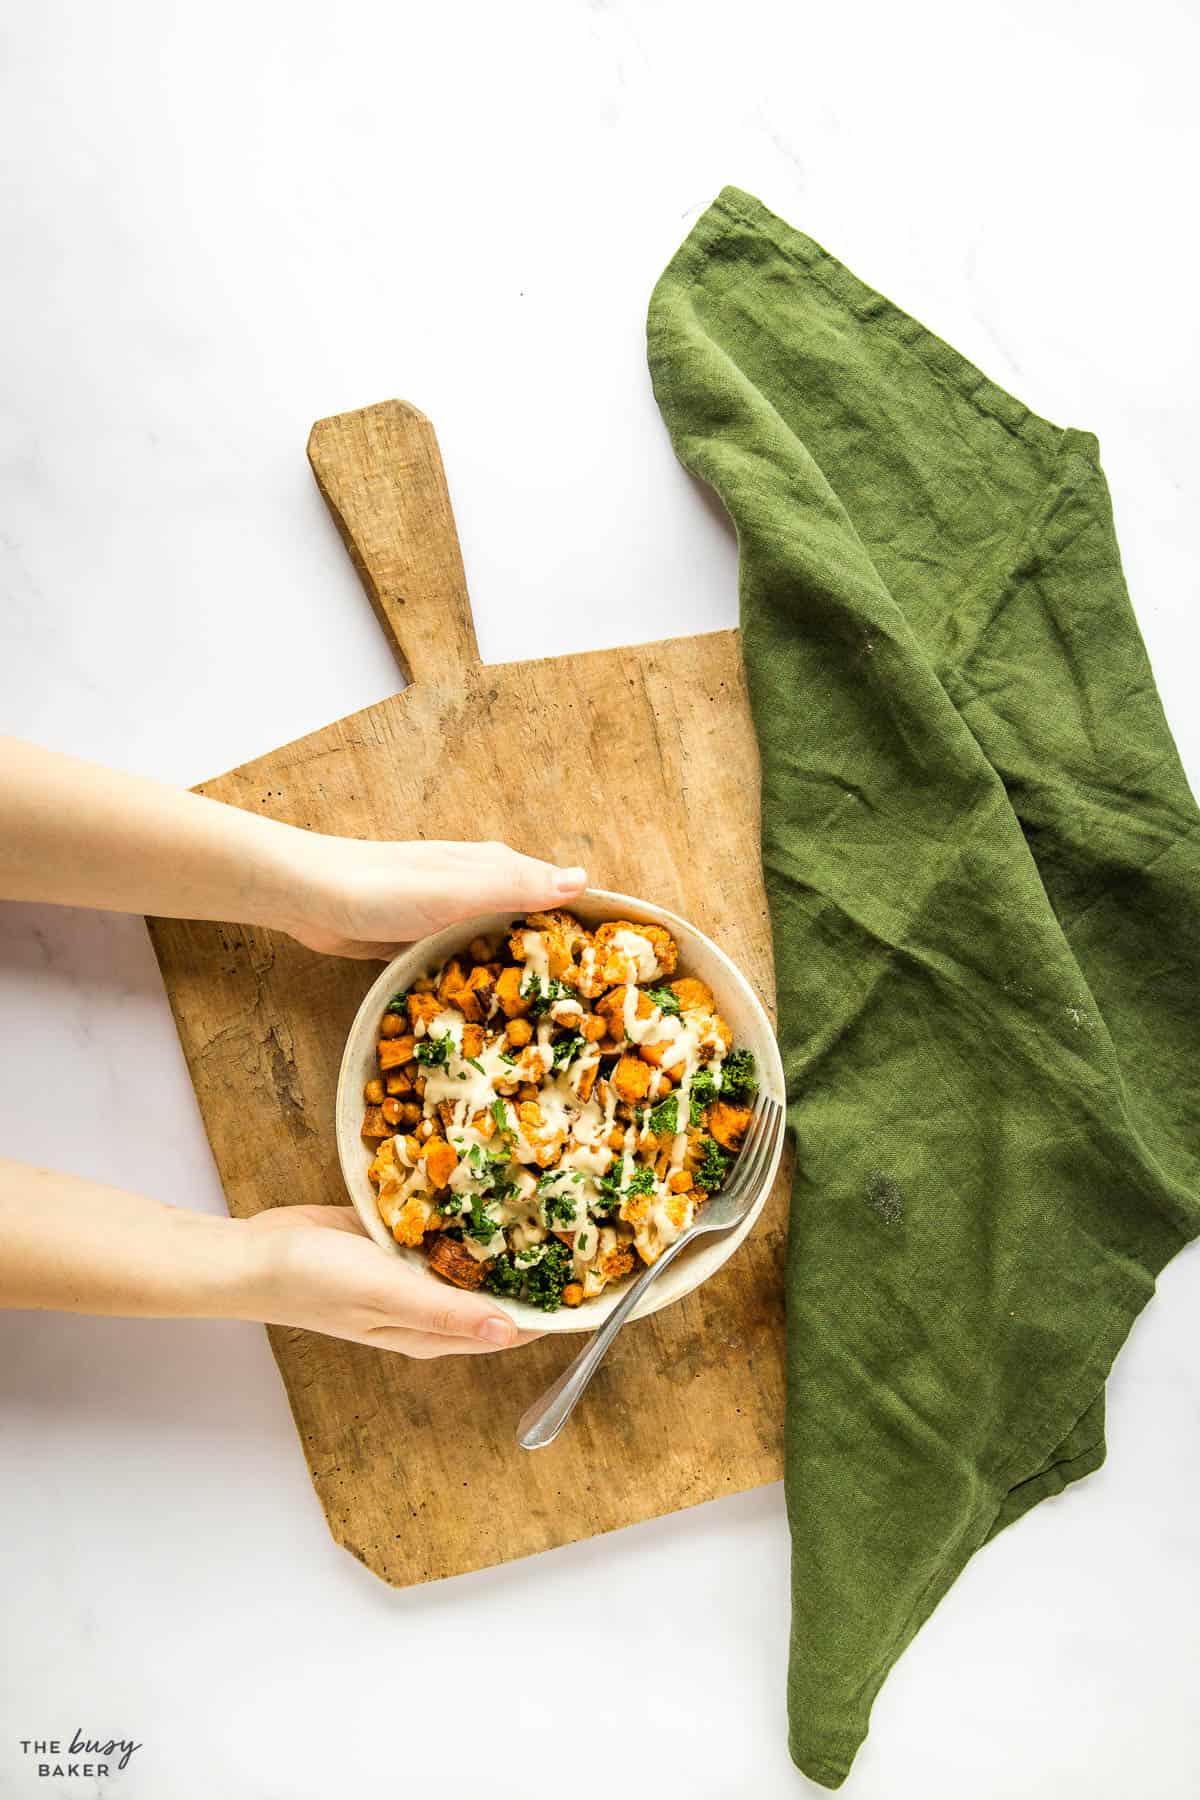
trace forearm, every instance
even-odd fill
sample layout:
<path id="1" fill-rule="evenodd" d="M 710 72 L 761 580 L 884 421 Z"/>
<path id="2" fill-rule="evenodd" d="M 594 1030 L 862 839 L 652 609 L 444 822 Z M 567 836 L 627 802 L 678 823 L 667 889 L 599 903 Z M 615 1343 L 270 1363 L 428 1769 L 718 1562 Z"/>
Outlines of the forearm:
<path id="1" fill-rule="evenodd" d="M 0 897 L 168 916 L 288 926 L 294 891 L 299 885 L 306 833 L 165 784 L 103 768 L 12 739 L 0 738 Z"/>
<path id="2" fill-rule="evenodd" d="M 72 1176 L 0 1159 L 0 1306 L 148 1317 L 252 1317 L 261 1312 L 263 1242 L 241 1222 L 178 1210 L 152 1199 Z"/>

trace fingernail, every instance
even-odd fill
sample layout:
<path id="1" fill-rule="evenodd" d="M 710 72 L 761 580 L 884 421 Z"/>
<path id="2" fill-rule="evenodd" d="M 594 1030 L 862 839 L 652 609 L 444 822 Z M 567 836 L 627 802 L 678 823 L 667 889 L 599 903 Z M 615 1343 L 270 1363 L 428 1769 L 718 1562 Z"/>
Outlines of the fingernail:
<path id="1" fill-rule="evenodd" d="M 508 1347 L 513 1341 L 517 1333 L 511 1321 L 498 1315 L 493 1315 L 483 1320 L 478 1327 L 476 1335 L 481 1340 L 500 1347 Z"/>
<path id="2" fill-rule="evenodd" d="M 586 871 L 582 866 L 559 870 L 557 878 L 557 890 L 562 894 L 574 892 L 586 885 Z"/>

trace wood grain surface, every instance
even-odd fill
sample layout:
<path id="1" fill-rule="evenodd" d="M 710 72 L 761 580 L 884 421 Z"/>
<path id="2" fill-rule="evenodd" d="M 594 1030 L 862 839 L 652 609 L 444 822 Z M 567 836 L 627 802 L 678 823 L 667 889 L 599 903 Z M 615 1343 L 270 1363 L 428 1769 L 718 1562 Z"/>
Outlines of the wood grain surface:
<path id="1" fill-rule="evenodd" d="M 587 865 L 592 883 L 654 900 L 694 921 L 736 960 L 771 1008 L 774 988 L 759 847 L 758 765 L 736 635 L 733 631 L 533 662 L 481 665 L 449 497 L 433 427 L 416 408 L 393 401 L 318 422 L 308 442 L 311 466 L 410 685 L 398 694 L 203 785 L 201 793 L 302 826 L 353 837 L 502 838 L 539 857 Z M 552 1447 L 530 1455 L 512 1440 L 517 1417 L 575 1353 L 578 1337 L 551 1337 L 509 1354 L 419 1362 L 294 1329 L 268 1330 L 317 1492 L 336 1540 L 387 1582 L 404 1586 L 527 1555 L 780 1477 L 783 1412 L 782 1275 L 788 1157 L 756 1230 L 733 1260 L 699 1290 L 659 1315 L 626 1326 L 568 1428 Z M 345 1035 L 377 966 L 315 956 L 284 937 L 254 928 L 151 919 L 150 930 L 231 1212 L 241 1218 L 269 1206 L 343 1201 L 333 1130 L 335 1084 Z"/>

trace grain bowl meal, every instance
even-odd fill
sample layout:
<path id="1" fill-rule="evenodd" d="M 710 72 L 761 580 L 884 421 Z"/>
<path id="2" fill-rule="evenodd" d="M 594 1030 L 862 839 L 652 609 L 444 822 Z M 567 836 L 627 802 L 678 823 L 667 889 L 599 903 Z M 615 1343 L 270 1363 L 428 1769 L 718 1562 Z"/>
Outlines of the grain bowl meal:
<path id="1" fill-rule="evenodd" d="M 572 913 L 561 911 L 530 913 L 503 934 L 484 935 L 389 999 L 379 1024 L 376 1074 L 366 1082 L 362 1136 L 375 1152 L 368 1172 L 381 1218 L 399 1245 L 425 1250 L 432 1269 L 458 1287 L 481 1288 L 549 1311 L 581 1305 L 658 1255 L 692 1225 L 697 1210 L 724 1182 L 749 1125 L 757 1081 L 753 1053 L 737 1046 L 707 984 L 678 970 L 677 944 L 664 926 L 616 919 L 588 928 Z"/>

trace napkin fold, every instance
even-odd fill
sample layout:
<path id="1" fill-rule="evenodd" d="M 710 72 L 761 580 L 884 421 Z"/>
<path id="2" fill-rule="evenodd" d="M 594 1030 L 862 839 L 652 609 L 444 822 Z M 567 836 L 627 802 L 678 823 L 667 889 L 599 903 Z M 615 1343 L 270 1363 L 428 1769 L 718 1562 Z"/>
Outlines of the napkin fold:
<path id="1" fill-rule="evenodd" d="M 975 1550 L 1034 1504 L 1097 1468 L 1104 1457 L 1103 1381 L 1160 1269 L 1200 1228 L 1200 818 L 1172 741 L 1125 587 L 1096 437 L 1045 422 L 749 195 L 728 188 L 702 216 L 655 286 L 647 334 L 654 390 L 680 460 L 719 493 L 738 531 L 742 645 L 762 768 L 762 853 L 773 927 L 780 1034 L 797 1156 L 788 1259 L 786 1491 L 793 1550 L 793 1624 L 788 1689 L 792 1757 L 827 1788 L 846 1778 L 884 1677 Z"/>

